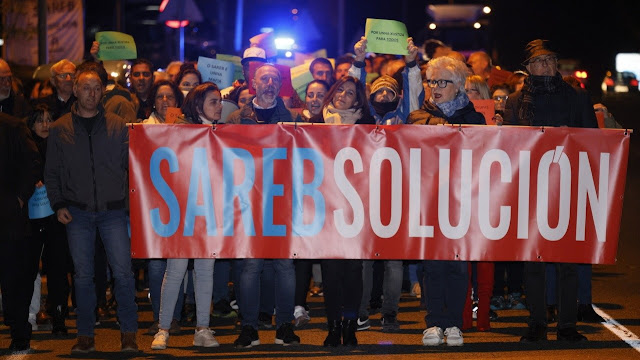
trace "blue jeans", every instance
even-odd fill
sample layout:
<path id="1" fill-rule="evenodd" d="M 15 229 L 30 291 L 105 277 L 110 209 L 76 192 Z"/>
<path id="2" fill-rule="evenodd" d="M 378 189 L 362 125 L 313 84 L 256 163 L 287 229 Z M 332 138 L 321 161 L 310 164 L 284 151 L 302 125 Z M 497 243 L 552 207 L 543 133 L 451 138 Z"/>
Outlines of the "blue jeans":
<path id="1" fill-rule="evenodd" d="M 114 291 L 118 305 L 117 310 L 118 319 L 120 323 L 121 332 L 137 332 L 137 306 L 135 302 L 135 288 L 132 270 L 130 241 L 128 234 L 125 210 L 112 210 L 97 212 L 87 212 L 74 207 L 68 208 L 73 220 L 66 225 L 69 248 L 75 268 L 74 282 L 77 306 L 77 321 L 78 335 L 94 337 L 96 299 L 94 279 L 94 261 L 96 230 L 100 233 L 115 282 Z"/>
<path id="2" fill-rule="evenodd" d="M 435 326 L 444 329 L 455 326 L 461 329 L 463 322 L 463 313 L 467 290 L 468 280 L 468 262 L 464 261 L 454 261 L 424 260 L 425 278 L 425 287 L 427 315 L 425 317 L 427 328 Z"/>
<path id="3" fill-rule="evenodd" d="M 176 307 L 177 298 L 182 294 L 182 290 L 181 285 L 186 273 L 189 259 L 167 259 L 167 266 L 164 279 L 162 286 L 159 319 L 159 328 L 167 330 L 170 328 L 173 313 Z M 215 259 L 195 259 L 193 272 L 194 282 L 194 290 L 195 294 L 197 327 L 209 327 L 209 313 L 211 306 L 213 287 L 213 271 Z"/>
<path id="4" fill-rule="evenodd" d="M 167 265 L 167 259 L 150 259 L 147 264 L 148 270 L 150 299 L 151 301 L 153 316 L 154 321 L 159 321 L 159 315 L 161 300 L 161 289 Z M 178 296 L 176 305 L 173 314 L 173 319 L 180 320 L 181 316 L 181 311 L 184 301 L 184 296 Z M 183 288 L 184 280 L 181 285 L 181 289 Z"/>
<path id="5" fill-rule="evenodd" d="M 592 264 L 577 264 L 578 290 L 578 304 L 592 304 L 592 286 L 591 282 L 592 278 Z M 557 273 L 555 264 L 547 264 L 545 269 L 546 273 L 546 294 L 547 305 L 557 305 L 557 296 L 558 292 L 557 285 Z"/>
<path id="6" fill-rule="evenodd" d="M 292 259 L 244 259 L 243 262 L 239 290 L 240 310 L 243 316 L 242 325 L 258 328 L 258 317 L 261 301 L 260 297 L 261 281 L 261 274 L 266 262 L 272 262 L 275 272 L 275 294 L 276 326 L 278 327 L 285 323 L 290 323 L 293 319 L 295 284 L 295 271 Z"/>
<path id="7" fill-rule="evenodd" d="M 213 304 L 217 303 L 218 301 L 223 300 L 229 301 L 229 291 L 228 284 L 231 279 L 231 262 L 234 260 L 228 259 L 221 259 L 215 262 L 214 271 Z"/>

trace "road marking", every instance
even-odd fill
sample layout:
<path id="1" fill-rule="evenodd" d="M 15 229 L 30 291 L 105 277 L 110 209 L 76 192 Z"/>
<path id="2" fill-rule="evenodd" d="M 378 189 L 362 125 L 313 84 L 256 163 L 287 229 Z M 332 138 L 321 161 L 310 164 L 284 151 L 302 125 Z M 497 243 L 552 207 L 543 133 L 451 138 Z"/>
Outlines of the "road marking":
<path id="1" fill-rule="evenodd" d="M 637 351 L 640 352 L 640 338 L 632 332 L 625 327 L 619 323 L 605 312 L 594 305 L 593 307 L 596 313 L 602 317 L 606 321 L 602 323 L 606 328 L 628 344 L 630 346 Z"/>

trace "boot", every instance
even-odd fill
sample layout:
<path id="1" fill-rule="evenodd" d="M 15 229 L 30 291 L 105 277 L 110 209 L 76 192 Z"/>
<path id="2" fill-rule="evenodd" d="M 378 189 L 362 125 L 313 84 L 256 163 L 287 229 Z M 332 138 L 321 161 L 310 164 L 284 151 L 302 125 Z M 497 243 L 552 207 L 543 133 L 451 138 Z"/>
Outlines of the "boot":
<path id="1" fill-rule="evenodd" d="M 341 343 L 342 328 L 342 324 L 340 320 L 334 320 L 328 322 L 328 334 L 324 342 L 324 346 L 326 347 L 330 346 L 335 347 L 339 346 Z"/>
<path id="2" fill-rule="evenodd" d="M 56 336 L 64 336 L 68 334 L 67 328 L 65 324 L 65 313 L 66 309 L 62 305 L 58 305 L 53 311 L 52 330 L 52 334 Z"/>
<path id="3" fill-rule="evenodd" d="M 343 345 L 348 346 L 357 346 L 358 342 L 356 336 L 357 327 L 357 323 L 356 319 L 346 320 L 346 319 L 342 321 L 342 331 Z"/>

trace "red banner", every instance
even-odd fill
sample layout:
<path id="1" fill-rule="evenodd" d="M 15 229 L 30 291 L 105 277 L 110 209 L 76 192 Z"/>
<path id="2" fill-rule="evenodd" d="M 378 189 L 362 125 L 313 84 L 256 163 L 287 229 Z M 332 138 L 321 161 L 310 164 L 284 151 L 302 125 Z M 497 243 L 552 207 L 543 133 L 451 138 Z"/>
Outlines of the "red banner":
<path id="1" fill-rule="evenodd" d="M 610 264 L 615 262 L 628 158 L 629 136 L 625 130 L 477 126 L 271 125 L 134 125 L 130 131 L 130 187 L 132 254 L 138 258 L 246 258 L 327 258 L 551 261 Z"/>

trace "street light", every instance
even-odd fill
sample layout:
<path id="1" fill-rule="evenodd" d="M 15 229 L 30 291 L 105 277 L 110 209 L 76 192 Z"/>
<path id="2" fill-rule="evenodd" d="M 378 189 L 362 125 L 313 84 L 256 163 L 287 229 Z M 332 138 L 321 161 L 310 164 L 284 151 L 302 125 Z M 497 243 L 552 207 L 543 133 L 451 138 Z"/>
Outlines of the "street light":
<path id="1" fill-rule="evenodd" d="M 188 25 L 191 22 L 199 22 L 203 21 L 202 14 L 196 5 L 193 0 L 163 0 L 159 9 L 160 13 L 158 17 L 158 21 L 165 22 L 165 25 L 172 28 L 178 28 L 180 32 L 179 49 L 179 60 L 184 62 L 184 27 Z"/>

